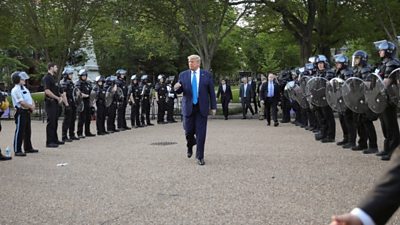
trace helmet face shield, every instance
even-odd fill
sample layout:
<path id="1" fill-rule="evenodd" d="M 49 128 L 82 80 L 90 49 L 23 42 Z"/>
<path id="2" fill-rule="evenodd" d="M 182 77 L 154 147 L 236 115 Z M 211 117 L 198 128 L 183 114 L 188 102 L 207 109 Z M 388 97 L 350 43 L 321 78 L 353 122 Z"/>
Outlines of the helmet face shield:
<path id="1" fill-rule="evenodd" d="M 28 80 L 29 79 L 29 75 L 25 72 L 21 72 L 17 75 L 19 76 L 21 80 Z"/>

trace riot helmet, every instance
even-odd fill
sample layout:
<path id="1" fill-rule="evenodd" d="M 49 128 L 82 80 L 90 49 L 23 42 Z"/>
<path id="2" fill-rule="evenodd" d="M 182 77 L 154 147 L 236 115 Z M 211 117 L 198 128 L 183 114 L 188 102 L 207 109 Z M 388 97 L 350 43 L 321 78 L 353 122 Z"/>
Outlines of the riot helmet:
<path id="1" fill-rule="evenodd" d="M 118 69 L 116 72 L 117 79 L 125 79 L 125 77 L 127 73 L 127 71 L 123 69 Z"/>
<path id="2" fill-rule="evenodd" d="M 363 66 L 367 65 L 368 59 L 368 55 L 365 51 L 361 50 L 358 50 L 354 52 L 352 56 L 352 64 L 353 68 L 355 66 L 363 65 Z M 358 61 L 357 63 L 355 62 Z"/>
<path id="3" fill-rule="evenodd" d="M 100 75 L 96 77 L 95 80 L 97 83 L 100 82 L 104 83 L 105 81 L 105 80 L 104 76 L 103 76 Z"/>
<path id="4" fill-rule="evenodd" d="M 159 74 L 158 77 L 157 77 L 160 82 L 161 80 L 162 78 L 164 83 L 166 76 L 163 74 Z"/>
<path id="5" fill-rule="evenodd" d="M 314 63 L 317 69 L 320 70 L 321 70 L 319 66 L 318 65 L 322 63 L 323 63 L 324 67 L 325 70 L 330 68 L 329 67 L 328 61 L 326 57 L 327 56 L 322 55 L 319 55 L 315 56 L 315 58 Z"/>
<path id="6" fill-rule="evenodd" d="M 147 83 L 148 79 L 148 75 L 142 75 L 141 77 L 141 81 L 145 83 Z"/>
<path id="7" fill-rule="evenodd" d="M 29 78 L 29 76 L 26 72 L 22 71 L 15 71 L 15 72 L 11 74 L 11 78 L 14 84 L 19 84 L 21 80 L 28 80 Z"/>
<path id="8" fill-rule="evenodd" d="M 378 51 L 384 51 L 384 56 L 381 56 L 381 58 L 393 58 L 395 56 L 396 52 L 396 48 L 395 44 L 389 41 L 385 40 L 381 41 L 375 42 L 376 47 L 377 45 Z"/>
<path id="9" fill-rule="evenodd" d="M 78 73 L 79 79 L 84 80 L 86 80 L 88 75 L 87 71 L 85 69 L 81 69 Z M 83 79 L 84 76 L 86 79 Z"/>
<path id="10" fill-rule="evenodd" d="M 70 74 L 71 76 L 74 72 L 75 71 L 71 68 L 64 68 L 63 72 L 62 73 L 62 78 L 67 79 L 68 79 Z"/>
<path id="11" fill-rule="evenodd" d="M 349 59 L 348 58 L 348 57 L 342 54 L 338 54 L 340 55 L 336 55 L 335 54 L 334 59 L 336 66 L 337 70 L 338 69 L 342 69 L 348 66 Z M 338 68 L 338 64 L 341 65 L 340 68 Z"/>

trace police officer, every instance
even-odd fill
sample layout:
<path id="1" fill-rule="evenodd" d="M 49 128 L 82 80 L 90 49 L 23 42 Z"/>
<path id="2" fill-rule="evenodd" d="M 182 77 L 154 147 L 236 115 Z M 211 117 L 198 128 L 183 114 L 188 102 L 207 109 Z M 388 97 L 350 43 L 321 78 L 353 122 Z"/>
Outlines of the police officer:
<path id="1" fill-rule="evenodd" d="M 6 109 L 7 110 L 9 107 L 9 103 L 6 97 L 7 95 L 7 93 L 0 91 L 0 117 L 2 116 Z M 0 161 L 10 160 L 13 158 L 6 156 L 2 155 L 1 150 L 0 148 Z M 1 119 L 0 121 L 0 134 L 2 129 L 1 124 Z"/>
<path id="2" fill-rule="evenodd" d="M 380 155 L 382 160 L 390 160 L 391 156 L 393 152 L 399 144 L 400 138 L 399 127 L 397 119 L 397 105 L 391 101 L 390 95 L 389 97 L 389 102 L 386 108 L 379 117 L 381 124 L 384 137 L 384 148 L 382 152 L 377 153 L 378 157 Z M 396 77 L 394 76 L 399 76 L 398 73 L 391 74 L 394 70 L 400 67 L 400 61 L 395 57 L 396 49 L 395 45 L 391 42 L 387 41 L 384 41 L 378 45 L 379 55 L 382 61 L 380 65 L 378 74 L 382 77 L 386 88 L 395 82 Z"/>
<path id="3" fill-rule="evenodd" d="M 12 80 L 15 85 L 11 92 L 12 100 L 14 107 L 16 110 L 15 117 L 16 129 L 14 139 L 14 148 L 15 156 L 26 156 L 26 153 L 37 153 L 39 150 L 32 148 L 31 137 L 31 118 L 30 114 L 35 110 L 35 104 L 28 89 L 25 87 L 26 81 L 30 78 L 25 72 L 17 71 L 11 75 Z M 24 145 L 24 152 L 22 152 L 22 142 Z"/>
<path id="4" fill-rule="evenodd" d="M 173 87 L 172 82 L 172 81 L 168 79 L 166 83 L 167 85 L 167 102 L 166 100 L 167 108 L 167 122 L 170 123 L 174 123 L 178 122 L 174 119 L 174 108 L 175 100 L 177 97 L 177 96 Z"/>
<path id="5" fill-rule="evenodd" d="M 96 84 L 96 85 L 93 90 L 95 94 L 96 98 L 96 109 L 97 107 L 96 116 L 96 121 L 97 135 L 103 135 L 108 134 L 108 131 L 107 133 L 105 127 L 106 109 L 105 100 L 106 94 L 106 90 L 104 84 L 106 79 L 102 76 L 98 76 L 95 78 Z"/>
<path id="6" fill-rule="evenodd" d="M 356 133 L 357 131 L 355 126 L 356 114 L 348 108 L 343 112 L 339 112 L 339 119 L 340 123 L 343 133 L 343 140 L 336 144 L 345 148 L 357 149 L 355 144 L 356 140 Z M 347 57 L 343 55 L 337 55 L 335 58 L 335 77 L 341 78 L 343 80 L 347 80 L 353 76 L 353 71 L 349 69 L 348 65 L 349 61 Z"/>
<path id="7" fill-rule="evenodd" d="M 106 95 L 112 95 L 112 100 L 110 105 L 106 108 L 107 116 L 107 132 L 111 133 L 118 132 L 120 131 L 116 129 L 115 122 L 116 117 L 117 105 L 118 97 L 116 96 L 117 86 L 115 83 L 116 79 L 116 77 L 112 75 L 106 78 L 106 83 L 105 87 L 107 91 Z"/>
<path id="8" fill-rule="evenodd" d="M 336 132 L 334 115 L 332 109 L 328 105 L 323 107 L 315 106 L 317 118 L 319 120 L 320 128 L 320 132 L 315 135 L 316 140 L 321 140 L 322 143 L 335 142 L 335 136 Z M 317 67 L 316 76 L 318 77 L 322 77 L 328 80 L 332 79 L 334 76 L 334 71 L 329 69 L 329 65 L 327 59 L 324 55 L 318 55 L 315 59 L 315 63 Z"/>
<path id="9" fill-rule="evenodd" d="M 129 88 L 129 100 L 131 107 L 131 126 L 135 128 L 142 127 L 143 127 L 140 122 L 140 116 L 141 96 L 141 90 L 138 82 L 139 78 L 136 74 L 132 76 L 131 77 L 131 84 Z"/>
<path id="10" fill-rule="evenodd" d="M 366 141 L 368 138 L 368 148 L 363 151 L 364 154 L 373 154 L 378 152 L 377 140 L 377 136 L 375 128 L 373 121 L 378 120 L 378 115 L 374 113 L 369 109 L 366 113 L 358 115 L 358 120 L 355 121 L 357 130 L 361 140 L 365 139 Z M 368 64 L 368 54 L 364 51 L 358 50 L 353 53 L 352 60 L 354 77 L 357 77 L 364 80 L 369 80 L 368 76 L 371 72 L 371 68 Z"/>
<path id="11" fill-rule="evenodd" d="M 317 117 L 316 109 L 311 103 L 307 102 L 306 101 L 307 106 L 308 107 L 304 109 L 302 113 L 304 114 L 307 119 L 307 123 L 308 125 L 305 129 L 313 132 L 316 133 L 320 132 L 320 126 L 319 121 Z M 316 67 L 312 61 L 311 63 L 309 63 L 305 64 L 304 70 L 300 75 L 300 81 L 303 82 L 305 81 L 301 79 L 306 79 L 303 77 L 311 77 L 315 76 L 316 72 Z M 304 89 L 303 92 L 305 91 Z"/>
<path id="12" fill-rule="evenodd" d="M 75 85 L 80 91 L 82 95 L 84 107 L 83 106 L 83 111 L 79 113 L 79 117 L 77 134 L 79 138 L 92 137 L 96 135 L 90 132 L 91 111 L 90 104 L 90 99 L 91 85 L 87 79 L 87 72 L 85 69 L 81 69 L 78 74 L 79 78 Z M 85 136 L 83 136 L 83 126 L 85 126 Z"/>
<path id="13" fill-rule="evenodd" d="M 160 124 L 165 124 L 164 118 L 166 109 L 167 109 L 166 106 L 167 88 L 165 82 L 165 75 L 161 74 L 159 75 L 158 76 L 158 82 L 155 87 L 155 93 L 156 101 L 158 106 L 157 123 Z"/>
<path id="14" fill-rule="evenodd" d="M 46 137 L 46 147 L 51 148 L 56 148 L 60 145 L 64 144 L 64 141 L 59 141 L 57 133 L 58 123 L 58 119 L 60 112 L 60 105 L 62 104 L 63 98 L 60 96 L 59 89 L 56 82 L 55 77 L 57 73 L 58 69 L 57 65 L 53 63 L 48 63 L 48 73 L 44 76 L 42 81 L 45 91 L 45 108 L 47 116 Z"/>
<path id="15" fill-rule="evenodd" d="M 64 118 L 62 126 L 62 141 L 66 142 L 70 142 L 73 140 L 80 140 L 75 135 L 76 108 L 73 96 L 73 92 L 75 87 L 72 81 L 73 69 L 69 68 L 65 68 L 62 74 L 62 80 L 60 80 L 60 92 L 63 99 L 64 107 Z M 67 137 L 67 133 L 69 133 L 69 138 Z"/>
<path id="16" fill-rule="evenodd" d="M 123 97 L 120 98 L 118 104 L 118 110 L 117 125 L 119 130 L 128 130 L 132 129 L 127 126 L 127 125 L 125 116 L 128 98 L 128 87 L 125 80 L 126 78 L 127 71 L 123 69 L 118 69 L 116 72 L 117 79 L 116 82 L 117 86 L 121 89 L 123 93 Z"/>
<path id="17" fill-rule="evenodd" d="M 142 75 L 141 79 L 141 83 L 140 87 L 141 93 L 142 102 L 141 107 L 141 121 L 143 126 L 145 123 L 144 119 L 145 120 L 146 118 L 146 124 L 147 126 L 151 126 L 155 125 L 151 123 L 150 120 L 150 108 L 151 90 L 151 86 L 152 85 L 148 84 L 148 75 Z"/>

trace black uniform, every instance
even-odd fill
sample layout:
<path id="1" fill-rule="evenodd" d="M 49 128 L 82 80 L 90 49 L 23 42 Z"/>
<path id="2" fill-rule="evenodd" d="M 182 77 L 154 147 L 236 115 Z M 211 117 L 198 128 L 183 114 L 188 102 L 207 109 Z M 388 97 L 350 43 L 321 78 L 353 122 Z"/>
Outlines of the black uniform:
<path id="1" fill-rule="evenodd" d="M 117 87 L 121 88 L 124 96 L 118 99 L 117 112 L 118 113 L 117 122 L 118 129 L 129 129 L 127 126 L 126 119 L 125 117 L 127 104 L 128 94 L 128 87 L 126 84 L 125 80 L 119 78 L 116 82 L 117 86 Z"/>
<path id="2" fill-rule="evenodd" d="M 96 122 L 97 134 L 99 135 L 103 135 L 107 133 L 105 127 L 106 109 L 105 100 L 106 94 L 106 90 L 104 86 L 102 84 L 101 86 L 97 84 L 94 88 L 93 90 L 96 94 L 96 109 L 97 107 L 96 116 Z"/>
<path id="3" fill-rule="evenodd" d="M 79 137 L 83 137 L 83 126 L 85 126 L 85 136 L 93 136 L 95 135 L 90 132 L 91 110 L 90 103 L 90 99 L 90 97 L 83 98 L 84 107 L 82 112 L 79 113 L 79 117 L 78 128 L 77 133 Z M 89 82 L 85 80 L 86 81 L 79 79 L 76 83 L 76 87 L 80 89 L 81 93 L 88 95 L 90 95 L 91 90 L 92 88 Z"/>
<path id="4" fill-rule="evenodd" d="M 46 137 L 46 145 L 53 144 L 58 144 L 59 140 L 57 134 L 58 123 L 58 119 L 60 112 L 60 108 L 59 104 L 57 100 L 47 96 L 45 98 L 45 108 L 47 116 Z M 49 90 L 55 95 L 59 97 L 60 96 L 59 89 L 55 80 L 54 76 L 49 73 L 48 74 L 44 76 L 42 81 L 45 90 L 47 89 Z"/>
<path id="5" fill-rule="evenodd" d="M 132 96 L 133 100 L 133 102 L 131 102 L 131 126 L 136 128 L 138 127 L 142 127 L 141 123 L 140 122 L 140 115 L 141 97 L 141 92 L 140 88 L 138 84 L 132 84 L 129 89 L 129 96 Z"/>
<path id="6" fill-rule="evenodd" d="M 281 122 L 284 123 L 290 122 L 291 118 L 290 119 L 291 104 L 290 99 L 289 99 L 283 94 L 281 94 L 281 104 L 282 114 L 282 118 Z M 283 93 L 284 93 L 284 89 L 286 85 L 290 80 L 291 82 L 291 75 L 290 71 L 283 71 L 281 75 L 279 80 L 280 86 L 280 92 Z"/>
<path id="7" fill-rule="evenodd" d="M 62 140 L 65 141 L 71 139 L 77 139 L 75 136 L 75 130 L 76 112 L 76 108 L 75 103 L 73 97 L 73 91 L 75 87 L 75 86 L 72 81 L 66 78 L 65 78 L 60 81 L 60 92 L 61 94 L 66 93 L 66 97 L 68 102 L 68 108 L 66 105 L 64 108 L 64 118 L 62 126 Z M 67 137 L 67 133 L 69 133 L 69 138 Z"/>
<path id="8" fill-rule="evenodd" d="M 316 115 L 317 119 L 319 122 L 320 128 L 320 132 L 316 135 L 316 139 L 323 141 L 321 142 L 333 141 L 335 138 L 336 131 L 335 122 L 333 111 L 330 107 L 331 106 L 326 105 L 328 106 L 319 107 L 315 107 Z M 318 70 L 316 76 L 318 77 L 322 77 L 328 80 L 332 79 L 334 76 L 334 71 L 326 69 L 322 71 Z"/>
<path id="9" fill-rule="evenodd" d="M 165 83 L 157 83 L 155 87 L 155 91 L 157 92 L 158 98 L 158 103 L 157 101 L 158 106 L 157 123 L 162 123 L 166 122 L 164 120 L 165 112 L 167 108 L 166 106 L 167 88 Z"/>
<path id="10" fill-rule="evenodd" d="M 176 122 L 174 118 L 174 108 L 175 100 L 177 97 L 177 96 L 172 85 L 171 84 L 167 84 L 167 120 L 169 123 L 173 123 Z"/>
<path id="11" fill-rule="evenodd" d="M 144 120 L 146 119 L 146 124 L 151 126 L 152 125 L 150 121 L 150 103 L 151 91 L 151 87 L 149 84 L 142 82 L 140 86 L 141 94 L 142 98 L 141 107 L 141 121 L 144 126 L 145 122 Z"/>
<path id="12" fill-rule="evenodd" d="M 118 98 L 114 92 L 112 103 L 106 108 L 107 116 L 107 131 L 113 133 L 113 132 L 117 132 L 115 124 L 116 115 Z M 107 79 L 109 80 L 106 80 L 106 87 L 105 85 L 106 90 L 111 91 L 109 92 L 113 91 L 111 89 L 114 87 L 115 83 L 108 78 Z"/>
<path id="13" fill-rule="evenodd" d="M 374 113 L 369 109 L 366 113 L 360 114 L 355 114 L 354 126 L 357 130 L 359 137 L 359 146 L 364 147 L 368 147 L 369 152 L 365 151 L 365 153 L 372 153 L 376 152 L 378 147 L 377 144 L 377 136 L 375 128 L 373 122 L 378 119 L 378 115 Z M 368 80 L 367 76 L 371 73 L 371 68 L 367 65 L 359 67 L 354 67 L 353 70 L 354 76 L 364 80 Z M 368 140 L 368 145 L 366 144 Z"/>
<path id="14" fill-rule="evenodd" d="M 393 152 L 399 144 L 400 138 L 399 127 L 397 117 L 397 105 L 393 104 L 389 98 L 389 102 L 385 110 L 380 114 L 379 118 L 381 122 L 382 130 L 385 138 L 384 143 L 383 155 L 384 157 L 381 159 L 390 159 L 390 157 Z M 390 58 L 384 58 L 380 66 L 379 74 L 382 78 L 391 80 L 393 83 L 395 78 L 390 76 L 391 72 L 396 69 L 400 67 L 400 62 L 398 59 Z"/>

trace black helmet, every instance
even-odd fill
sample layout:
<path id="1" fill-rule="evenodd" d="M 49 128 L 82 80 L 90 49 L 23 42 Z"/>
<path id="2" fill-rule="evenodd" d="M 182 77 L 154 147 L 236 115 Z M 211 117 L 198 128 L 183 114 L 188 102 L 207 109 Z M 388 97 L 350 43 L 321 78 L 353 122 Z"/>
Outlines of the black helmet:
<path id="1" fill-rule="evenodd" d="M 368 61 L 368 55 L 365 51 L 361 50 L 358 50 L 354 52 L 352 56 L 352 66 L 355 66 L 355 63 L 354 62 L 356 58 L 359 58 L 360 60 L 360 64 L 362 65 L 366 65 Z"/>
<path id="2" fill-rule="evenodd" d="M 82 69 L 78 72 L 78 76 L 80 77 L 84 76 L 88 76 L 88 74 L 86 70 L 87 69 Z"/>
<path id="3" fill-rule="evenodd" d="M 103 82 L 104 84 L 105 80 L 104 76 L 100 76 L 102 75 L 98 76 L 95 78 L 96 83 L 97 82 Z"/>
<path id="4" fill-rule="evenodd" d="M 385 40 L 378 42 L 374 42 L 379 45 L 377 47 L 380 52 L 381 50 L 385 51 L 385 57 L 388 57 L 393 58 L 395 56 L 396 52 L 396 48 L 395 44 L 389 41 Z"/>
<path id="5" fill-rule="evenodd" d="M 116 72 L 116 74 L 117 78 L 121 78 L 122 76 L 126 76 L 127 72 L 126 70 L 122 69 L 118 69 Z"/>
<path id="6" fill-rule="evenodd" d="M 148 79 L 148 75 L 142 75 L 141 77 L 141 81 L 147 81 Z"/>
<path id="7" fill-rule="evenodd" d="M 22 71 L 15 71 L 15 72 L 11 74 L 11 78 L 14 84 L 19 84 L 20 80 L 27 80 L 29 79 L 29 75 L 26 72 Z"/>
<path id="8" fill-rule="evenodd" d="M 74 70 L 71 68 L 64 68 L 63 72 L 62 73 L 62 77 L 66 79 L 67 78 L 69 77 L 67 76 L 74 73 Z"/>
<path id="9" fill-rule="evenodd" d="M 341 66 L 348 66 L 349 60 L 347 56 L 340 54 L 339 55 L 335 55 L 334 57 L 335 63 L 339 63 L 343 65 Z"/>
<path id="10" fill-rule="evenodd" d="M 139 77 L 135 74 L 131 76 L 131 81 L 138 80 L 139 80 Z"/>
<path id="11" fill-rule="evenodd" d="M 106 85 L 110 86 L 115 84 L 116 77 L 112 75 L 109 76 L 105 79 Z"/>
<path id="12" fill-rule="evenodd" d="M 166 77 L 164 74 L 159 74 L 158 76 L 158 80 L 164 79 L 164 82 Z"/>

